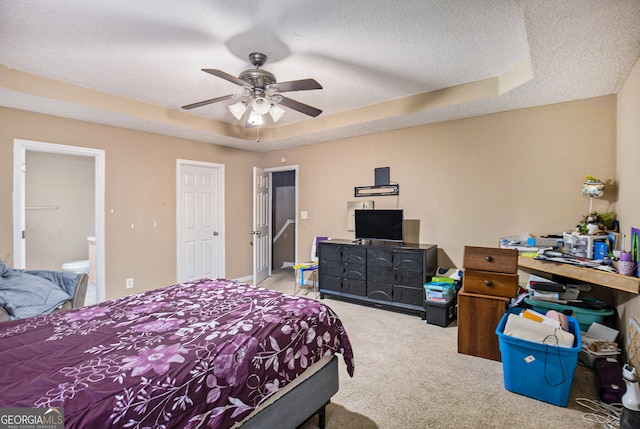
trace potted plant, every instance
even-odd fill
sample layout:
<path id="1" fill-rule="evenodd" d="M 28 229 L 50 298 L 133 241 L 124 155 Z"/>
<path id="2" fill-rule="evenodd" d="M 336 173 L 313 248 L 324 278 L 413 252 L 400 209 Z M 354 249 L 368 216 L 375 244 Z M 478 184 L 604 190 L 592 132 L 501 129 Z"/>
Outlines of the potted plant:
<path id="1" fill-rule="evenodd" d="M 593 211 L 583 217 L 581 221 L 577 224 L 576 231 L 585 235 L 598 235 L 605 234 L 609 231 L 613 231 L 615 228 L 615 222 L 616 218 L 614 212 L 601 212 Z"/>

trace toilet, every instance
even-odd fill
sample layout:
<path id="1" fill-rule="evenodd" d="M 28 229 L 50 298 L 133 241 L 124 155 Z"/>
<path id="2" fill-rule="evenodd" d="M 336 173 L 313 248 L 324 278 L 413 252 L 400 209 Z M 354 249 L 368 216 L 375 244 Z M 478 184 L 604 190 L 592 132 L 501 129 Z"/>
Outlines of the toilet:
<path id="1" fill-rule="evenodd" d="M 64 263 L 61 268 L 63 272 L 70 272 L 80 274 L 89 274 L 91 266 L 91 259 L 93 258 L 95 246 L 95 237 L 92 236 L 87 238 L 89 250 L 89 259 L 72 261 Z"/>
<path id="2" fill-rule="evenodd" d="M 84 274 L 82 273 L 88 274 L 90 270 L 90 262 L 87 258 L 87 260 L 80 260 L 67 262 L 62 265 L 61 269 L 66 272 L 70 272 L 80 274 Z"/>

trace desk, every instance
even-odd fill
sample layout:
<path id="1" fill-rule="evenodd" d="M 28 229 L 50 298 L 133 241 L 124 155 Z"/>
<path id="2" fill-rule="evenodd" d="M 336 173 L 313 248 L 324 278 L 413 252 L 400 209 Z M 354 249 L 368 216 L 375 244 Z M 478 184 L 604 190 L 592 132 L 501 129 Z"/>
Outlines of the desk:
<path id="1" fill-rule="evenodd" d="M 518 268 L 522 268 L 578 280 L 587 283 L 603 286 L 609 288 L 636 294 L 640 294 L 640 278 L 636 277 L 610 273 L 590 268 L 579 267 L 567 264 L 543 261 L 523 256 L 518 256 Z"/>

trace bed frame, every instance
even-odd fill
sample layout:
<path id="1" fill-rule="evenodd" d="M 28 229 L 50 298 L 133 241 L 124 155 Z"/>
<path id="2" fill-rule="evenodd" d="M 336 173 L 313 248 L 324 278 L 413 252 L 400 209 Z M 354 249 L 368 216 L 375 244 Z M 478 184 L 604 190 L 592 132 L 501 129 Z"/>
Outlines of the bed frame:
<path id="1" fill-rule="evenodd" d="M 338 374 L 338 358 L 334 355 L 329 362 L 307 379 L 290 390 L 273 403 L 260 411 L 241 425 L 241 429 L 279 428 L 284 429 L 294 429 L 299 427 L 316 414 L 319 414 L 319 429 L 325 429 L 325 408 L 331 398 L 338 390 L 339 381 Z"/>

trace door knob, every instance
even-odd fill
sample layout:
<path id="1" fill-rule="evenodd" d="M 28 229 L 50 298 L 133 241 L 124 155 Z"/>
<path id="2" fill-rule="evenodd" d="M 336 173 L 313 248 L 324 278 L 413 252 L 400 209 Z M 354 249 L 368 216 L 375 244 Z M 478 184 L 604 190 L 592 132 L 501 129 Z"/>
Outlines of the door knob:
<path id="1" fill-rule="evenodd" d="M 214 231 L 213 234 L 214 236 L 218 236 L 220 234 L 216 231 Z"/>

